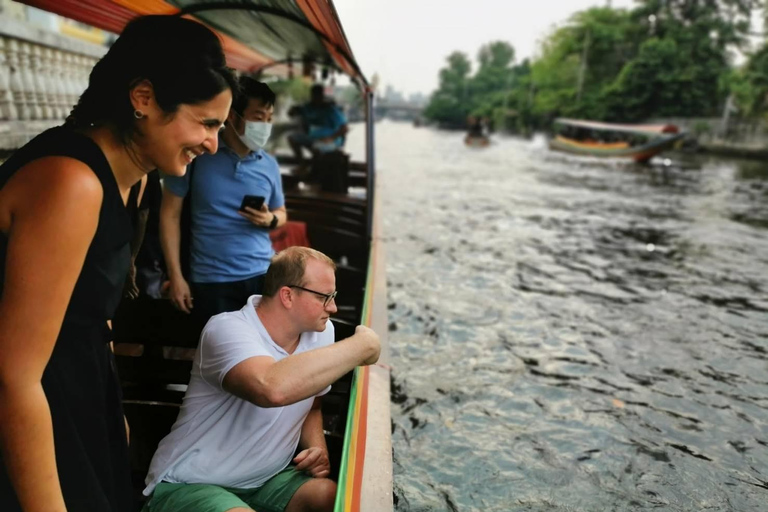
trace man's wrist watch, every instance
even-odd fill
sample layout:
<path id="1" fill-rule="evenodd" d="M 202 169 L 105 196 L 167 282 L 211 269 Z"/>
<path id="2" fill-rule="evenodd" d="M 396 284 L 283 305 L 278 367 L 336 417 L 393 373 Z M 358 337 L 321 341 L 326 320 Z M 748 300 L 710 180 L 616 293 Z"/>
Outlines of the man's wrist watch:
<path id="1" fill-rule="evenodd" d="M 278 218 L 275 213 L 274 215 L 273 213 L 273 217 L 268 227 L 269 230 L 272 230 L 276 228 L 278 223 Z"/>

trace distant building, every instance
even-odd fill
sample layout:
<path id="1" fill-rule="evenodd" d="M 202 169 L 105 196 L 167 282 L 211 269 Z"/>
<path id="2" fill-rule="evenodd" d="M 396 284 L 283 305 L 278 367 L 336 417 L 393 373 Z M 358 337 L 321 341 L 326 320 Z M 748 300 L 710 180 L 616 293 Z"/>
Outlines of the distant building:
<path id="1" fill-rule="evenodd" d="M 383 98 L 387 103 L 394 104 L 401 104 L 405 102 L 405 100 L 402 94 L 396 90 L 391 85 L 387 85 L 385 89 L 385 93 Z"/>
<path id="2" fill-rule="evenodd" d="M 391 85 L 387 85 L 383 94 L 378 97 L 375 109 L 377 119 L 386 118 L 401 121 L 413 121 L 421 117 L 421 113 L 427 101 L 422 93 L 411 94 L 406 100 L 405 95 L 398 91 Z"/>
<path id="3" fill-rule="evenodd" d="M 424 94 L 420 92 L 416 92 L 418 93 L 413 93 L 409 96 L 408 103 L 415 107 L 424 108 L 428 101 L 428 97 Z"/>

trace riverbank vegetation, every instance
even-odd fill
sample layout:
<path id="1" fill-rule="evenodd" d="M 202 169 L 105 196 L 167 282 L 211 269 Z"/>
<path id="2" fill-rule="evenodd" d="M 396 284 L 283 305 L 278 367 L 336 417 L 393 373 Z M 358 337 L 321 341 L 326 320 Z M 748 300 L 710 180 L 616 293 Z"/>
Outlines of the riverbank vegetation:
<path id="1" fill-rule="evenodd" d="M 468 55 L 456 51 L 447 56 L 447 65 L 440 71 L 438 88 L 432 95 L 424 114 L 426 118 L 444 127 L 461 128 L 469 115 L 488 117 L 496 128 L 525 133 L 550 126 L 552 120 L 560 116 L 619 122 L 638 122 L 650 119 L 672 117 L 712 117 L 721 115 L 727 107 L 742 116 L 763 117 L 768 111 L 768 44 L 750 53 L 751 16 L 765 12 L 762 0 L 638 0 L 634 9 L 597 7 L 575 13 L 544 40 L 535 58 L 517 61 L 514 48 L 505 41 L 490 42 L 479 50 L 476 70 Z M 746 55 L 747 60 L 737 67 L 737 55 Z"/>

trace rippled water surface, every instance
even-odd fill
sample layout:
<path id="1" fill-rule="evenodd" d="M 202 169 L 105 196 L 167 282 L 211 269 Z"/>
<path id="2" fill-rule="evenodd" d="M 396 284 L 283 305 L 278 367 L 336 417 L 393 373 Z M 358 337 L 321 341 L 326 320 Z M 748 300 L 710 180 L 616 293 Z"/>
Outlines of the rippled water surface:
<path id="1" fill-rule="evenodd" d="M 388 261 L 396 510 L 401 511 L 595 511 L 600 510 L 755 511 L 768 509 L 768 164 L 682 157 L 646 167 L 624 162 L 581 159 L 547 151 L 543 140 L 525 141 L 499 137 L 489 149 L 467 149 L 461 142 L 462 135 L 384 121 L 377 125 L 377 160 Z"/>

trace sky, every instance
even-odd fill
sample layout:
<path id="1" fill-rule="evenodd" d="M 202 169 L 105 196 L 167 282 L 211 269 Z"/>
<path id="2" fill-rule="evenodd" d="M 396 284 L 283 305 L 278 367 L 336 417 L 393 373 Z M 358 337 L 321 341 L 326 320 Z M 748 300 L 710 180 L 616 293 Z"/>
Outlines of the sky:
<path id="1" fill-rule="evenodd" d="M 446 57 L 454 51 L 461 51 L 469 55 L 476 66 L 475 58 L 482 45 L 499 40 L 508 42 L 515 48 L 517 62 L 535 55 L 541 42 L 557 25 L 565 23 L 572 13 L 596 6 L 605 6 L 605 0 L 333 0 L 354 54 L 365 75 L 370 79 L 376 72 L 380 77 L 380 87 L 390 85 L 407 95 L 418 92 L 428 94 L 437 88 L 439 70 L 446 65 Z M 611 0 L 612 7 L 633 7 L 633 0 Z"/>

